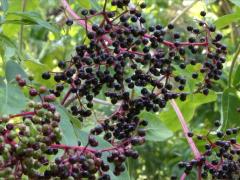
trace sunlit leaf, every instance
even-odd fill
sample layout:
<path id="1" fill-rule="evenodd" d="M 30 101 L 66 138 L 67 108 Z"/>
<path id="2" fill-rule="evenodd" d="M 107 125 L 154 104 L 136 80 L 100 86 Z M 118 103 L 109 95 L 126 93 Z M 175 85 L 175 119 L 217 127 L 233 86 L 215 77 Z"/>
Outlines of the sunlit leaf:
<path id="1" fill-rule="evenodd" d="M 186 121 L 191 121 L 192 117 L 193 118 L 196 108 L 201 105 L 207 103 L 214 102 L 217 98 L 216 94 L 214 92 L 210 92 L 208 96 L 202 95 L 204 94 L 195 94 L 187 96 L 187 100 L 183 101 L 183 102 L 179 100 L 176 101 Z M 160 114 L 160 118 L 163 123 L 170 129 L 174 131 L 179 130 L 181 127 L 180 123 L 178 121 L 177 115 L 171 106 L 169 102 L 167 106 Z"/>
<path id="2" fill-rule="evenodd" d="M 153 141 L 163 141 L 169 138 L 173 135 L 172 131 L 169 130 L 160 120 L 159 115 L 153 114 L 155 113 L 144 112 L 140 114 L 140 118 L 142 118 L 148 121 L 148 126 L 144 129 L 146 129 L 146 140 Z"/>
<path id="3" fill-rule="evenodd" d="M 221 115 L 222 115 L 221 119 L 223 126 L 222 125 L 223 129 L 225 129 L 231 127 L 233 127 L 239 124 L 240 114 L 237 110 L 240 106 L 240 99 L 237 93 L 236 89 L 232 88 L 229 88 L 225 90 L 222 96 L 221 109 Z"/>
<path id="4" fill-rule="evenodd" d="M 8 0 L 1 0 L 1 8 L 5 13 L 8 9 Z"/>
<path id="5" fill-rule="evenodd" d="M 21 64 L 19 64 L 15 62 L 10 60 L 10 62 L 9 60 L 6 64 L 5 71 L 5 75 L 8 82 L 13 82 L 11 81 L 15 80 L 16 75 L 18 74 L 22 76 L 22 77 L 26 79 L 27 77 L 26 73 L 25 72 L 20 65 Z"/>
<path id="6" fill-rule="evenodd" d="M 24 95 L 19 88 L 13 85 L 4 83 L 1 83 L 0 86 L 0 115 L 9 114 L 13 114 L 20 113 L 25 107 L 27 102 L 27 98 Z"/>
<path id="7" fill-rule="evenodd" d="M 226 15 L 219 18 L 217 18 L 219 19 L 215 21 L 215 24 L 217 28 L 222 28 L 230 24 L 235 21 L 236 21 L 240 19 L 240 13 L 238 12 L 235 13 Z"/>
<path id="8" fill-rule="evenodd" d="M 39 25 L 46 28 L 47 29 L 53 32 L 57 33 L 60 31 L 57 28 L 41 18 L 41 16 L 35 12 L 8 12 L 8 16 L 10 15 L 14 15 L 28 20 L 34 22 Z"/>
<path id="9" fill-rule="evenodd" d="M 238 6 L 240 6 L 240 1 L 238 0 L 230 0 L 232 3 Z"/>

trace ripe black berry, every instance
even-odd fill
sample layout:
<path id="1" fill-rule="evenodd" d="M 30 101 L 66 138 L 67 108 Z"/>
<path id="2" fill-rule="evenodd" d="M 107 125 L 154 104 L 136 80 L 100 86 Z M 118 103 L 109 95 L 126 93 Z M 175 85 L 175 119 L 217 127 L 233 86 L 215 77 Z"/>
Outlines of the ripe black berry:
<path id="1" fill-rule="evenodd" d="M 45 72 L 42 74 L 42 78 L 46 80 L 50 79 L 51 76 L 49 72 Z"/>
<path id="2" fill-rule="evenodd" d="M 201 11 L 200 14 L 200 15 L 204 17 L 205 15 L 206 17 L 206 12 L 205 11 Z"/>

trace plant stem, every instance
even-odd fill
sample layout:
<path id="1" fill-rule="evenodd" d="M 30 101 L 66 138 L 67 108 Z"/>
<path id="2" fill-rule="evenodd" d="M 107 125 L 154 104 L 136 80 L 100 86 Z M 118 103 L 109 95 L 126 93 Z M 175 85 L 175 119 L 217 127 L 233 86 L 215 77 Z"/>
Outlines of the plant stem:
<path id="1" fill-rule="evenodd" d="M 69 89 L 65 95 L 62 101 L 61 100 L 61 105 L 64 105 L 66 101 L 71 93 L 72 88 L 69 88 Z"/>
<path id="2" fill-rule="evenodd" d="M 10 115 L 9 118 L 12 119 L 10 118 L 21 117 L 31 115 L 35 115 L 35 112 L 29 111 L 31 112 L 25 112 L 13 115 Z"/>
<path id="3" fill-rule="evenodd" d="M 183 173 L 180 178 L 180 180 L 185 180 L 186 176 L 186 173 Z"/>
<path id="4" fill-rule="evenodd" d="M 19 52 L 22 53 L 23 41 L 23 34 L 24 26 L 25 25 L 21 24 L 19 36 Z M 26 8 L 27 0 L 22 0 L 22 12 L 24 12 Z"/>
<path id="5" fill-rule="evenodd" d="M 178 106 L 174 100 L 171 100 L 170 102 L 173 108 L 177 115 L 182 127 L 185 137 L 186 138 L 191 149 L 194 155 L 195 159 L 199 159 L 201 156 L 201 155 L 194 142 L 192 138 L 188 136 L 188 132 L 190 132 L 188 128 L 187 124 Z"/>
<path id="6" fill-rule="evenodd" d="M 228 87 L 230 88 L 232 84 L 232 77 L 234 66 L 240 53 L 240 44 L 239 44 L 236 51 L 232 61 L 229 74 Z"/>
<path id="7" fill-rule="evenodd" d="M 190 9 L 200 0 L 196 0 L 194 1 L 188 6 L 184 8 L 182 12 L 178 15 L 171 21 L 170 22 L 169 24 L 173 24 L 181 17 Z M 165 27 L 164 30 L 167 30 L 167 27 Z"/>
<path id="8" fill-rule="evenodd" d="M 69 149 L 76 150 L 84 150 L 84 148 L 86 152 L 90 152 L 95 153 L 98 151 L 90 148 L 86 148 L 85 146 L 70 146 L 62 144 L 52 144 L 51 147 L 53 148 L 67 150 L 71 150 Z"/>

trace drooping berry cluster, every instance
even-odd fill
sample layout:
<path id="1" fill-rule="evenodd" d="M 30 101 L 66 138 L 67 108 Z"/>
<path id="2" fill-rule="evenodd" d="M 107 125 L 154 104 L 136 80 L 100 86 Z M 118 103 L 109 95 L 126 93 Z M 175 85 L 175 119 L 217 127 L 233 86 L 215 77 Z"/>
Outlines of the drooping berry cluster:
<path id="1" fill-rule="evenodd" d="M 220 43 L 222 36 L 215 32 L 215 27 L 202 20 L 194 27 L 190 26 L 186 28 L 190 37 L 186 40 L 175 28 L 173 24 L 168 24 L 166 28 L 159 24 L 146 28 L 146 20 L 140 10 L 146 8 L 146 4 L 142 3 L 136 7 L 130 4 L 130 0 L 115 0 L 110 3 L 116 8 L 115 12 L 107 10 L 109 5 L 106 0 L 101 11 L 82 9 L 81 16 L 76 20 L 86 29 L 87 43 L 76 46 L 75 53 L 70 60 L 59 61 L 58 66 L 62 71 L 56 72 L 46 72 L 42 74 L 42 79 L 49 80 L 52 76 L 56 83 L 54 90 L 44 87 L 36 88 L 29 86 L 25 80 L 17 75 L 16 80 L 19 86 L 29 88 L 29 95 L 37 101 L 29 103 L 28 110 L 19 114 L 2 117 L 1 138 L 2 155 L 5 159 L 0 164 L 0 176 L 5 177 L 9 174 L 11 179 L 18 179 L 25 175 L 33 179 L 50 179 L 54 177 L 78 179 L 84 178 L 105 180 L 111 178 L 107 172 L 110 168 L 109 163 L 113 164 L 113 173 L 118 177 L 125 169 L 124 163 L 127 157 L 138 158 L 138 152 L 133 150 L 133 146 L 140 145 L 144 143 L 148 121 L 140 118 L 140 112 L 147 111 L 157 112 L 166 106 L 167 101 L 178 98 L 185 100 L 189 92 L 184 90 L 188 79 L 183 75 L 177 73 L 176 68 L 184 69 L 188 66 L 201 65 L 200 69 L 192 74 L 192 78 L 197 80 L 194 93 L 200 92 L 207 95 L 212 86 L 213 80 L 218 80 L 222 72 L 222 65 L 225 61 L 226 47 Z M 61 133 L 59 127 L 60 117 L 56 110 L 56 106 L 52 103 L 57 98 L 63 98 L 60 104 L 68 108 L 70 112 L 84 123 L 83 119 L 92 115 L 94 102 L 100 95 L 108 99 L 112 105 L 116 106 L 116 110 L 110 115 L 103 119 L 98 119 L 98 124 L 89 133 L 86 145 L 69 146 L 61 143 Z M 101 149 L 97 148 L 99 144 L 96 137 L 103 134 L 103 138 L 113 147 Z M 48 159 L 48 155 L 55 155 L 60 148 L 64 153 L 52 161 Z M 8 121 L 16 117 L 21 117 L 21 123 Z M 66 24 L 72 26 L 75 20 L 67 19 Z M 107 152 L 107 162 L 103 161 L 102 155 Z M 38 171 L 42 166 L 46 166 L 44 173 Z M 197 81 L 200 73 L 203 77 L 203 81 Z M 70 7 L 66 7 L 69 11 L 73 13 Z M 205 16 L 205 12 L 201 12 L 201 16 Z M 90 19 L 95 22 L 90 25 Z M 198 56 L 205 57 L 199 60 Z"/>
<path id="2" fill-rule="evenodd" d="M 237 141 L 237 135 L 239 132 L 240 128 L 232 128 L 225 131 L 215 131 L 215 135 L 210 138 L 210 131 L 207 136 L 197 135 L 196 138 L 200 141 L 204 141 L 208 142 L 204 146 L 204 150 L 202 153 L 200 158 L 192 160 L 188 162 L 181 162 L 178 164 L 179 168 L 183 169 L 186 175 L 190 174 L 192 170 L 196 168 L 198 172 L 202 178 L 207 179 L 211 176 L 211 179 L 239 179 L 240 175 L 240 145 Z M 216 120 L 215 125 L 217 128 L 220 126 L 220 122 Z M 191 137 L 194 135 L 191 133 Z"/>
<path id="3" fill-rule="evenodd" d="M 106 2 L 102 11 L 89 10 L 83 9 L 79 23 L 85 27 L 89 43 L 78 45 L 75 50 L 75 55 L 68 61 L 60 61 L 58 65 L 62 70 L 61 72 L 46 72 L 42 74 L 43 79 L 50 79 L 52 73 L 54 79 L 57 83 L 56 88 L 50 91 L 59 97 L 64 88 L 63 84 L 69 84 L 69 90 L 62 102 L 63 106 L 70 95 L 75 96 L 78 101 L 78 105 L 72 105 L 70 108 L 72 114 L 80 119 L 91 116 L 94 98 L 103 93 L 106 98 L 109 98 L 113 105 L 119 105 L 119 108 L 109 117 L 101 121 L 100 125 L 104 130 L 106 140 L 110 142 L 114 139 L 122 140 L 130 137 L 134 135 L 137 128 L 141 125 L 141 121 L 138 117 L 139 113 L 144 110 L 156 112 L 165 107 L 168 100 L 179 98 L 184 101 L 189 92 L 184 90 L 188 80 L 182 75 L 177 74 L 176 67 L 184 69 L 188 66 L 193 66 L 197 64 L 201 64 L 199 71 L 192 74 L 192 78 L 196 80 L 196 87 L 194 92 L 201 92 L 206 95 L 212 87 L 212 80 L 218 80 L 222 72 L 222 65 L 225 61 L 226 47 L 220 43 L 222 35 L 215 32 L 215 27 L 207 24 L 208 23 L 201 19 L 196 27 L 188 26 L 189 37 L 186 42 L 180 32 L 174 31 L 174 25 L 170 24 L 165 28 L 159 24 L 147 28 L 145 24 L 146 21 L 141 10 L 147 6 L 144 2 L 137 7 L 133 7 L 129 5 L 129 1 L 112 1 L 111 5 L 116 7 L 116 11 L 108 11 Z M 93 23 L 92 25 L 88 24 L 95 16 L 102 17 L 102 21 Z M 200 72 L 203 76 L 203 82 L 197 80 Z M 204 55 L 203 60 L 197 57 Z M 205 12 L 201 12 L 201 16 L 205 16 Z M 137 95 L 136 91 L 141 91 Z"/>
<path id="4" fill-rule="evenodd" d="M 112 6 L 116 7 L 116 11 L 108 11 L 108 5 L 106 0 L 101 11 L 83 9 L 77 22 L 85 28 L 87 38 L 89 39 L 88 43 L 78 45 L 75 49 L 75 53 L 69 61 L 59 61 L 58 66 L 63 71 L 57 72 L 46 72 L 42 74 L 42 78 L 48 80 L 52 75 L 56 83 L 56 88 L 50 91 L 58 97 L 62 94 L 67 83 L 68 90 L 64 97 L 62 104 L 68 106 L 71 113 L 82 121 L 86 117 L 91 116 L 95 98 L 102 95 L 110 99 L 110 103 L 118 107 L 111 115 L 104 119 L 98 120 L 99 124 L 89 133 L 95 135 L 104 134 L 104 139 L 113 144 L 120 144 L 126 146 L 144 143 L 145 132 L 144 127 L 148 122 L 139 118 L 139 114 L 144 110 L 149 111 L 156 112 L 165 107 L 168 100 L 179 98 L 184 101 L 189 91 L 184 91 L 186 85 L 188 80 L 185 76 L 177 73 L 176 68 L 184 69 L 188 66 L 193 66 L 201 63 L 201 68 L 192 74 L 192 79 L 196 79 L 196 85 L 194 93 L 200 92 L 207 95 L 212 87 L 213 80 L 218 80 L 222 72 L 222 65 L 225 61 L 226 50 L 226 46 L 220 43 L 222 35 L 216 32 L 215 27 L 200 19 L 195 27 L 191 26 L 185 27 L 188 34 L 184 36 L 179 32 L 176 31 L 173 24 L 169 24 L 165 28 L 160 23 L 146 28 L 146 20 L 141 10 L 147 6 L 144 2 L 137 6 L 129 5 L 130 1 L 111 1 Z M 66 23 L 69 27 L 73 24 L 73 20 L 68 19 Z M 197 80 L 201 73 L 203 81 Z M 201 12 L 201 16 L 205 16 L 206 12 Z M 90 24 L 90 19 L 94 23 Z M 114 173 L 118 175 L 120 171 Z M 71 15 L 71 9 L 68 8 Z"/>
<path id="5" fill-rule="evenodd" d="M 16 80 L 19 86 L 23 88 L 27 88 L 31 99 L 28 104 L 28 107 L 19 114 L 4 116 L 0 118 L 1 123 L 0 128 L 0 152 L 1 156 L 0 173 L 0 177 L 7 177 L 10 179 L 20 179 L 24 176 L 34 179 L 50 179 L 54 177 L 58 177 L 63 179 L 70 178 L 77 179 L 81 178 L 96 179 L 96 177 L 101 180 L 110 179 L 110 175 L 105 172 L 109 171 L 110 167 L 109 163 L 112 163 L 114 167 L 113 172 L 116 176 L 121 174 L 125 169 L 124 163 L 127 157 L 138 158 L 138 153 L 130 147 L 133 145 L 138 145 L 144 143 L 143 132 L 135 137 L 126 139 L 121 142 L 115 142 L 112 147 L 101 149 L 99 150 L 95 149 L 99 144 L 95 136 L 101 134 L 105 128 L 99 125 L 92 130 L 87 140 L 87 145 L 81 146 L 80 140 L 78 146 L 69 146 L 65 144 L 61 144 L 62 136 L 59 124 L 61 120 L 60 114 L 56 110 L 55 102 L 56 98 L 54 94 L 49 93 L 49 89 L 43 86 L 36 88 L 26 83 L 28 82 L 19 75 L 16 75 Z M 103 153 L 108 152 L 107 159 L 108 163 L 102 159 Z M 59 150 L 63 150 L 63 154 L 58 154 Z M 50 155 L 58 155 L 54 160 L 54 156 L 50 158 Z M 40 170 L 44 167 L 44 171 Z"/>

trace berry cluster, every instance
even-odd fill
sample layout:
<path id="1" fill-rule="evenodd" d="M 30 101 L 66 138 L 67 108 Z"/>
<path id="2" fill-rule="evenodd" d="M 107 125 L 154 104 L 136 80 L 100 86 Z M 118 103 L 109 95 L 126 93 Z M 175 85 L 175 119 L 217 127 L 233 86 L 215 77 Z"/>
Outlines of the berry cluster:
<path id="1" fill-rule="evenodd" d="M 63 99 L 62 105 L 70 106 L 69 111 L 81 121 L 87 117 L 91 116 L 93 112 L 94 99 L 101 95 L 110 100 L 111 104 L 119 107 L 111 115 L 104 119 L 98 120 L 99 124 L 95 128 L 91 130 L 90 135 L 96 135 L 103 134 L 104 139 L 115 146 L 121 145 L 123 148 L 132 145 L 142 144 L 144 141 L 145 131 L 144 126 L 147 126 L 147 121 L 139 118 L 139 114 L 144 110 L 149 111 L 156 112 L 165 107 L 168 100 L 179 98 L 184 102 L 189 92 L 184 91 L 188 79 L 183 75 L 177 74 L 176 68 L 184 69 L 188 66 L 194 66 L 201 63 L 201 68 L 192 74 L 192 79 L 196 79 L 196 85 L 194 93 L 200 92 L 207 95 L 212 87 L 213 80 L 218 80 L 222 72 L 222 65 L 225 61 L 226 50 L 226 46 L 221 43 L 222 35 L 216 32 L 215 27 L 204 21 L 205 12 L 200 12 L 204 20 L 199 20 L 197 26 L 187 26 L 186 30 L 189 34 L 184 36 L 176 30 L 173 24 L 169 24 L 165 28 L 160 23 L 146 28 L 146 20 L 143 15 L 142 9 L 146 8 L 146 4 L 142 3 L 135 7 L 129 4 L 129 0 L 126 1 L 118 0 L 110 3 L 115 7 L 116 11 L 107 11 L 107 2 L 106 0 L 101 11 L 83 9 L 80 16 L 77 20 L 85 29 L 87 38 L 89 39 L 88 43 L 78 45 L 75 49 L 75 53 L 69 61 L 59 61 L 58 66 L 61 70 L 60 72 L 46 72 L 41 75 L 43 79 L 48 80 L 52 76 L 56 83 L 56 88 L 49 91 L 59 97 L 64 92 L 64 88 L 68 86 L 68 90 Z M 65 23 L 69 26 L 73 25 L 73 20 L 68 19 Z M 115 175 L 120 174 L 121 170 L 116 167 Z M 198 80 L 199 74 L 201 74 L 203 81 Z M 200 56 L 205 56 L 201 59 L 196 57 Z M 124 150 L 119 154 L 126 154 Z M 186 40 L 185 36 L 190 36 Z"/>
<path id="2" fill-rule="evenodd" d="M 37 90 L 33 87 L 28 85 L 24 79 L 20 75 L 16 75 L 16 81 L 20 87 L 25 87 L 29 89 L 29 96 L 34 100 L 30 100 L 27 108 L 20 113 L 14 115 L 4 116 L 0 118 L 1 125 L 0 126 L 0 152 L 1 156 L 0 171 L 0 177 L 11 179 L 20 179 L 24 175 L 34 179 L 41 176 L 37 171 L 44 166 L 48 166 L 49 162 L 48 155 L 52 154 L 56 154 L 59 150 L 50 148 L 52 144 L 60 143 L 61 137 L 61 132 L 59 128 L 60 116 L 55 107 L 53 103 L 56 98 L 54 94 L 49 94 L 47 88 L 41 85 Z M 38 101 L 34 101 L 36 96 L 37 96 L 42 100 Z"/>
<path id="3" fill-rule="evenodd" d="M 179 168 L 184 169 L 185 174 L 188 175 L 195 167 L 202 178 L 208 179 L 210 175 L 212 179 L 239 179 L 240 175 L 240 144 L 237 143 L 236 137 L 239 132 L 240 128 L 232 128 L 225 131 L 215 131 L 213 136 L 211 138 L 209 137 L 211 130 L 206 136 L 198 135 L 197 134 L 196 139 L 200 141 L 204 141 L 208 142 L 204 146 L 204 150 L 201 155 L 198 159 L 194 159 L 188 162 L 181 162 L 178 164 Z M 220 122 L 216 120 L 215 125 L 217 129 L 220 125 Z M 190 133 L 191 138 L 193 135 L 193 133 Z"/>
<path id="4" fill-rule="evenodd" d="M 146 20 L 140 10 L 145 8 L 147 4 L 143 3 L 136 7 L 130 7 L 129 1 L 117 1 L 112 1 L 111 5 L 116 7 L 116 11 L 107 11 L 107 3 L 105 2 L 103 10 L 98 12 L 92 9 L 88 10 L 84 9 L 80 12 L 82 17 L 77 21 L 85 27 L 89 43 L 76 46 L 75 50 L 75 54 L 69 61 L 59 61 L 58 66 L 63 71 L 59 72 L 46 72 L 42 74 L 43 79 L 50 79 L 52 75 L 56 83 L 56 88 L 50 91 L 56 96 L 60 96 L 64 89 L 64 84 L 69 84 L 69 89 L 62 102 L 63 105 L 67 103 L 68 97 L 72 95 L 77 99 L 78 103 L 70 107 L 70 112 L 81 120 L 85 117 L 91 116 L 94 98 L 102 95 L 104 90 L 104 96 L 110 100 L 113 105 L 119 105 L 119 108 L 109 117 L 101 121 L 100 125 L 105 133 L 104 138 L 110 142 L 114 139 L 122 140 L 134 136 L 137 128 L 143 124 L 138 117 L 139 113 L 144 110 L 156 112 L 165 107 L 168 100 L 179 98 L 184 101 L 189 92 L 184 91 L 188 79 L 182 75 L 177 74 L 176 67 L 184 69 L 188 66 L 193 66 L 197 64 L 201 64 L 199 71 L 192 74 L 192 78 L 196 80 L 196 87 L 194 92 L 200 92 L 207 95 L 212 87 L 213 80 L 218 80 L 222 72 L 223 63 L 225 62 L 226 46 L 220 43 L 222 35 L 215 32 L 215 27 L 207 24 L 204 20 L 199 20 L 197 27 L 188 26 L 189 37 L 186 42 L 180 32 L 174 30 L 174 25 L 170 24 L 165 28 L 159 24 L 147 28 L 145 24 Z M 95 17 L 102 17 L 102 21 L 94 23 L 91 25 L 87 23 Z M 203 82 L 197 80 L 200 72 L 203 76 Z M 196 58 L 203 55 L 206 56 L 202 59 Z M 206 13 L 201 11 L 201 15 L 204 17 Z M 136 91 L 140 92 L 138 95 Z"/>
<path id="5" fill-rule="evenodd" d="M 186 29 L 188 38 L 184 41 L 185 37 L 176 30 L 173 24 L 169 24 L 164 28 L 160 23 L 146 28 L 146 21 L 141 10 L 146 8 L 146 4 L 142 3 L 136 6 L 131 5 L 129 0 L 112 0 L 111 5 L 115 7 L 116 11 L 109 11 L 106 0 L 101 11 L 82 9 L 80 18 L 76 19 L 86 30 L 87 42 L 76 46 L 75 53 L 70 60 L 58 61 L 59 72 L 44 72 L 41 77 L 46 80 L 53 78 L 56 83 L 54 89 L 48 89 L 43 86 L 36 88 L 31 86 L 20 76 L 15 77 L 18 85 L 29 89 L 29 95 L 34 101 L 30 101 L 28 109 L 19 114 L 1 118 L 1 137 L 0 152 L 3 159 L 0 165 L 0 176 L 5 177 L 9 175 L 10 179 L 18 179 L 25 175 L 33 179 L 49 179 L 56 177 L 63 179 L 80 179 L 84 178 L 106 180 L 111 178 L 107 172 L 110 168 L 109 163 L 113 165 L 113 173 L 118 177 L 125 169 L 124 163 L 127 157 L 138 158 L 138 152 L 134 150 L 133 146 L 144 144 L 148 121 L 140 118 L 139 114 L 143 111 L 157 112 L 166 106 L 167 101 L 178 98 L 184 101 L 190 92 L 184 91 L 188 79 L 183 75 L 177 74 L 176 68 L 184 69 L 188 66 L 201 65 L 200 69 L 193 73 L 191 79 L 196 79 L 196 85 L 194 93 L 202 93 L 207 95 L 212 86 L 212 82 L 219 79 L 222 72 L 222 65 L 225 61 L 226 47 L 220 42 L 222 35 L 215 32 L 215 27 L 200 19 L 195 27 L 189 25 Z M 113 105 L 117 107 L 113 113 L 104 119 L 99 119 L 97 124 L 89 133 L 86 145 L 69 146 L 61 143 L 61 132 L 59 127 L 60 117 L 53 102 L 57 99 L 63 97 L 61 105 L 67 107 L 71 114 L 84 123 L 85 119 L 93 114 L 94 99 L 103 96 Z M 99 143 L 96 136 L 102 135 L 105 140 L 113 146 L 102 150 L 98 148 Z M 51 161 L 48 155 L 56 155 L 59 150 L 63 150 L 63 154 Z M 75 20 L 68 19 L 65 25 L 72 26 Z M 107 152 L 107 162 L 103 162 L 102 155 Z M 20 122 L 14 122 L 14 117 L 22 117 Z M 197 160 L 201 167 L 208 167 L 203 165 L 203 161 Z M 204 81 L 198 80 L 200 73 Z M 205 16 L 206 12 L 201 12 L 201 16 Z M 224 153 L 228 152 L 232 143 Z M 184 167 L 188 167 L 188 163 L 184 163 Z M 227 139 L 221 143 L 227 143 Z M 45 166 L 44 171 L 41 166 Z M 200 56 L 205 58 L 196 58 Z"/>

